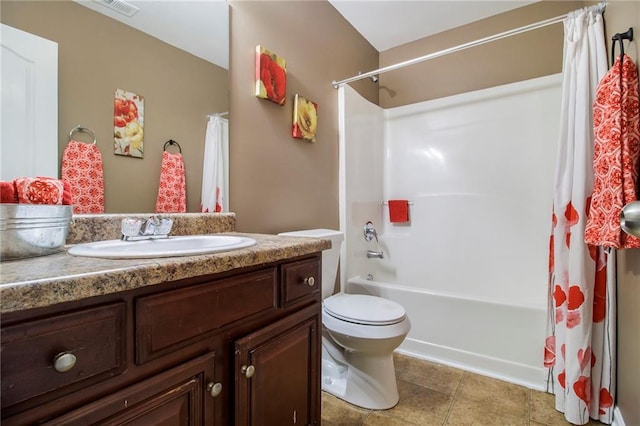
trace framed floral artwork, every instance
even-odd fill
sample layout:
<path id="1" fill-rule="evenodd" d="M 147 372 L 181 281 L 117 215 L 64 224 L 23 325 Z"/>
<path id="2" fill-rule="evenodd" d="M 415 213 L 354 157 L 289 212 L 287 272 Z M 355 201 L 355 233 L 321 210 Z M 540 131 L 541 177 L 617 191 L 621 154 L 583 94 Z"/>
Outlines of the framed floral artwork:
<path id="1" fill-rule="evenodd" d="M 280 105 L 285 105 L 286 83 L 286 62 L 283 58 L 259 45 L 256 48 L 256 77 L 255 94 L 258 98 L 267 99 Z"/>
<path id="2" fill-rule="evenodd" d="M 316 142 L 316 134 L 318 121 L 317 112 L 317 104 L 297 94 L 296 94 L 294 99 L 293 118 L 293 130 L 292 134 L 294 138 L 304 139 L 312 142 Z"/>
<path id="3" fill-rule="evenodd" d="M 143 158 L 144 122 L 144 97 L 121 89 L 115 89 L 114 112 L 114 154 L 139 158 Z"/>

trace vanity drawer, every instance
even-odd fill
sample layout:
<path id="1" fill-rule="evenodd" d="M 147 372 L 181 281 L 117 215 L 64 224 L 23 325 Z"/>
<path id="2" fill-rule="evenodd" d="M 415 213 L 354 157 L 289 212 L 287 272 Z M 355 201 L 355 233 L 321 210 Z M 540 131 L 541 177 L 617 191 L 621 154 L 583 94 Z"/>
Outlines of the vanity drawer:
<path id="1" fill-rule="evenodd" d="M 276 309 L 277 270 L 275 267 L 230 278 L 205 283 L 154 295 L 142 297 L 136 300 L 136 363 L 141 364 L 199 340 L 217 329 L 237 321 L 246 319 L 252 315 Z"/>
<path id="2" fill-rule="evenodd" d="M 306 296 L 319 293 L 321 288 L 321 273 L 320 256 L 312 259 L 307 259 L 282 265 L 282 277 L 281 306 L 285 307 L 293 303 Z"/>
<path id="3" fill-rule="evenodd" d="M 105 305 L 23 323 L 3 328 L 1 334 L 1 391 L 1 405 L 3 409 L 51 392 L 51 395 L 60 396 L 112 377 L 124 371 L 126 366 L 125 355 L 125 302 L 118 302 L 113 304 Z"/>

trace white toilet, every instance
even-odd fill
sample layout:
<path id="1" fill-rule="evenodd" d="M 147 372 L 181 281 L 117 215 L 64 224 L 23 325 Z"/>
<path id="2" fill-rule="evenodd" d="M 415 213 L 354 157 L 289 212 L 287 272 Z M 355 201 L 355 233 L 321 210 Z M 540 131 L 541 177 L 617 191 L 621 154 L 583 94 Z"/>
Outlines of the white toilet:
<path id="1" fill-rule="evenodd" d="M 399 399 L 393 360 L 393 352 L 403 341 L 410 329 L 410 322 L 403 307 L 395 302 L 377 296 L 348 294 L 341 291 L 332 296 L 336 277 L 341 246 L 344 237 L 341 232 L 327 229 L 309 230 L 283 233 L 279 235 L 322 238 L 331 239 L 333 248 L 324 251 L 322 255 L 323 330 L 322 337 L 322 389 L 352 404 L 369 409 L 387 409 L 396 405 Z"/>

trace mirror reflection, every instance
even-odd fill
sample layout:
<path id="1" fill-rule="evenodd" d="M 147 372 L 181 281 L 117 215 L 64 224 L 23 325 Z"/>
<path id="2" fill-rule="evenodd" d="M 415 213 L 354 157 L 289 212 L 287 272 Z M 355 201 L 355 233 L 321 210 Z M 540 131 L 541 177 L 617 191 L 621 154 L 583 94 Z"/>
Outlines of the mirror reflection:
<path id="1" fill-rule="evenodd" d="M 210 117 L 228 111 L 228 9 L 225 1 L 207 1 L 127 2 L 140 9 L 132 18 L 108 9 L 96 1 L 2 1 L 1 23 L 57 43 L 57 102 L 47 114 L 57 117 L 57 134 L 53 143 L 58 143 L 56 165 L 60 166 L 61 156 L 69 141 L 69 132 L 79 125 L 89 129 L 95 134 L 102 161 L 104 180 L 104 205 L 106 213 L 155 212 L 165 144 L 171 139 L 179 143 L 184 167 L 186 212 L 200 212 L 204 152 L 207 124 Z M 114 98 L 117 89 L 144 97 L 143 158 L 114 154 Z M 193 15 L 201 17 L 219 36 L 195 36 L 206 43 L 194 43 L 186 37 L 197 32 L 198 24 Z M 132 19 L 145 22 L 140 30 L 122 22 Z M 93 143 L 89 136 L 73 135 L 80 142 Z M 167 151 L 173 155 L 179 153 L 169 145 Z M 155 18 L 152 24 L 140 18 Z M 3 89 L 3 107 L 6 93 Z"/>

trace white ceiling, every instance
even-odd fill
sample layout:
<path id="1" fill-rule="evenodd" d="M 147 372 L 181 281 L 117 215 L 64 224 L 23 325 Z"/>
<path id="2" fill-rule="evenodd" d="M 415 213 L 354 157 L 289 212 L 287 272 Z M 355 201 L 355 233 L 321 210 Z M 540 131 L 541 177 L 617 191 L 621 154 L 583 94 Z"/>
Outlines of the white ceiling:
<path id="1" fill-rule="evenodd" d="M 328 0 L 379 52 L 434 34 L 532 3 L 535 1 L 487 0 Z M 92 0 L 73 0 L 78 3 L 113 18 L 224 68 L 228 69 L 228 8 L 226 0 L 126 0 L 141 10 L 131 18 Z"/>
<path id="2" fill-rule="evenodd" d="M 520 7 L 533 3 L 535 1 L 481 0 L 420 0 L 407 1 L 403 0 L 328 0 L 374 48 L 381 52 L 449 29 L 454 28 Z"/>
<path id="3" fill-rule="evenodd" d="M 93 0 L 73 0 L 78 3 L 164 41 L 167 43 L 224 68 L 228 70 L 229 42 L 228 9 L 226 0 L 129 0 L 125 2 L 140 9 L 134 16 L 130 17 L 115 11 Z"/>

